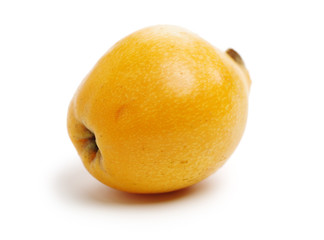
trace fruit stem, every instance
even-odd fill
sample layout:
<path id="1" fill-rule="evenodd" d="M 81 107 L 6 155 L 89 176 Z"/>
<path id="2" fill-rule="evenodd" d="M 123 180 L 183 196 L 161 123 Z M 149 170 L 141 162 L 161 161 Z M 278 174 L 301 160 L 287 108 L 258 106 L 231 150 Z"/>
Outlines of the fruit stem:
<path id="1" fill-rule="evenodd" d="M 247 70 L 244 62 L 242 58 L 234 49 L 230 48 L 231 49 L 226 50 L 226 54 L 232 59 L 233 59 L 233 61 L 239 65 L 245 74 L 247 78 L 246 77 L 246 82 L 249 90 L 251 85 L 251 81 L 250 76 Z"/>
<path id="2" fill-rule="evenodd" d="M 242 58 L 234 49 L 231 48 L 227 50 L 226 49 L 226 53 L 238 64 L 244 67 L 245 67 L 245 66 L 244 62 Z"/>

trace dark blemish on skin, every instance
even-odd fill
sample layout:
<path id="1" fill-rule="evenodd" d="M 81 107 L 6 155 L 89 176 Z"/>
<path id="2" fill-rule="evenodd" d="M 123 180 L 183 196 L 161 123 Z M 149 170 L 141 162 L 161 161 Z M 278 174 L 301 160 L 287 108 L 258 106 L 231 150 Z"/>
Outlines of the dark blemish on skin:
<path id="1" fill-rule="evenodd" d="M 121 105 L 117 110 L 115 113 L 115 121 L 119 121 L 118 120 L 121 116 L 125 110 L 126 109 L 126 105 L 124 104 L 125 105 Z"/>

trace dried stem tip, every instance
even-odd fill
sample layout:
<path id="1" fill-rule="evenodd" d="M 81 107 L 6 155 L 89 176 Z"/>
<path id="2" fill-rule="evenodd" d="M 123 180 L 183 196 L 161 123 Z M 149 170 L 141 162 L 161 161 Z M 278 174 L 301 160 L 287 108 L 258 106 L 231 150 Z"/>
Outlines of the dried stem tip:
<path id="1" fill-rule="evenodd" d="M 242 58 L 235 50 L 230 48 L 231 49 L 226 50 L 226 53 L 238 64 L 242 66 L 245 66 L 244 62 Z"/>

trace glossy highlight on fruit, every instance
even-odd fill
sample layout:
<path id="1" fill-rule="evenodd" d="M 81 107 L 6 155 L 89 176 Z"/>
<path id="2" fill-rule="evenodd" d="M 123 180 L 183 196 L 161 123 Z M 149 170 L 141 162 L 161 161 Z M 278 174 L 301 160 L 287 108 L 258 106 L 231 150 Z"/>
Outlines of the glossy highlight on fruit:
<path id="1" fill-rule="evenodd" d="M 222 52 L 195 34 L 183 28 L 169 25 L 159 25 L 142 29 L 133 33 L 116 43 L 97 63 L 78 88 L 69 106 L 67 123 L 69 135 L 86 168 L 96 179 L 113 188 L 132 193 L 160 193 L 173 191 L 190 186 L 204 179 L 221 167 L 234 151 L 240 141 L 246 124 L 248 108 L 248 98 L 250 83 L 249 75 L 240 56 L 232 49 Z"/>

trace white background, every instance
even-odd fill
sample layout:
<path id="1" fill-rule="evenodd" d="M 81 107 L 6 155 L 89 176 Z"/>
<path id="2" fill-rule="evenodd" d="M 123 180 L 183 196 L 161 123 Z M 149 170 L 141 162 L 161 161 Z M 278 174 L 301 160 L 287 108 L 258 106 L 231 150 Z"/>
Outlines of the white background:
<path id="1" fill-rule="evenodd" d="M 0 119 L 1 126 L 0 209 L 0 239 L 324 239 L 324 76 L 324 18 L 322 1 L 175 1 L 135 1 L 0 1 Z M 252 80 L 248 125 L 240 145 L 224 167 L 206 180 L 186 190 L 168 194 L 151 196 L 127 194 L 108 188 L 97 181 L 86 172 L 68 137 L 66 127 L 66 116 L 68 104 L 80 82 L 96 62 L 116 41 L 138 29 L 155 24 L 172 24 L 182 26 L 198 34 L 222 50 L 232 47 L 241 54 L 250 72 Z"/>

